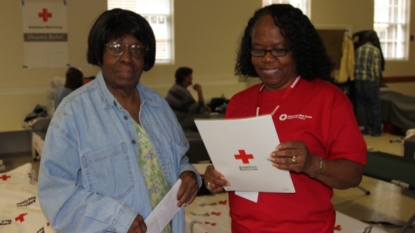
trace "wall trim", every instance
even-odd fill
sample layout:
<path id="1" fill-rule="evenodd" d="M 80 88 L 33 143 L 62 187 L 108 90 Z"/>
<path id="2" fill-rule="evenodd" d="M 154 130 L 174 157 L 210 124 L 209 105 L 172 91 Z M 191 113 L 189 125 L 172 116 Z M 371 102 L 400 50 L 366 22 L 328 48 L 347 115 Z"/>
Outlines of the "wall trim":
<path id="1" fill-rule="evenodd" d="M 394 83 L 411 82 L 415 82 L 415 76 L 397 76 L 395 77 L 392 76 L 388 77 L 383 77 L 382 81 L 385 83 Z"/>
<path id="2" fill-rule="evenodd" d="M 47 92 L 49 88 L 50 87 L 18 87 L 16 88 L 0 88 L 0 95 L 7 94 L 25 94 L 40 93 Z"/>

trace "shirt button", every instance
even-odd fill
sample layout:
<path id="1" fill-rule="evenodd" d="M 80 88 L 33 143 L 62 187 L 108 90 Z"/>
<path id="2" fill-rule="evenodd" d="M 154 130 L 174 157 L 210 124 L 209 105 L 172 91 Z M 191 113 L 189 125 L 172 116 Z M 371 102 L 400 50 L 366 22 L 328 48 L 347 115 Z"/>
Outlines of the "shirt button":
<path id="1" fill-rule="evenodd" d="M 125 114 L 124 119 L 127 120 L 128 120 L 128 118 Z"/>
<path id="2" fill-rule="evenodd" d="M 136 144 L 136 141 L 134 140 L 130 141 L 133 143 L 131 144 Z"/>

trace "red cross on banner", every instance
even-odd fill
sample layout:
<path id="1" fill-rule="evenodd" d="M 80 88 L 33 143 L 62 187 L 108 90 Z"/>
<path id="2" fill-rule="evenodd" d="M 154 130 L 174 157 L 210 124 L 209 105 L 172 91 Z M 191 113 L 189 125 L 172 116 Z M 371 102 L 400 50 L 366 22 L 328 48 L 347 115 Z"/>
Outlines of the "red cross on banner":
<path id="1" fill-rule="evenodd" d="M 235 159 L 241 159 L 244 165 L 245 164 L 249 164 L 249 159 L 253 159 L 254 158 L 252 154 L 246 154 L 245 150 L 238 150 L 239 152 L 239 154 L 233 156 L 235 156 Z"/>
<path id="2" fill-rule="evenodd" d="M 48 8 L 43 8 L 43 11 L 39 13 L 38 12 L 38 17 L 43 18 L 43 22 L 47 22 L 49 20 L 47 19 L 52 17 L 52 13 L 49 13 L 47 9 Z"/>
<path id="3" fill-rule="evenodd" d="M 70 66 L 68 58 L 68 42 L 67 19 L 67 12 L 66 1 L 27 1 L 29 2 L 24 1 L 22 5 L 23 32 L 24 48 L 24 59 L 23 68 L 46 67 L 66 67 Z M 34 138 L 35 142 L 36 144 L 36 138 Z"/>
<path id="4" fill-rule="evenodd" d="M 10 178 L 12 177 L 5 174 L 1 176 L 0 175 L 0 179 L 4 181 L 7 181 L 8 178 Z"/>

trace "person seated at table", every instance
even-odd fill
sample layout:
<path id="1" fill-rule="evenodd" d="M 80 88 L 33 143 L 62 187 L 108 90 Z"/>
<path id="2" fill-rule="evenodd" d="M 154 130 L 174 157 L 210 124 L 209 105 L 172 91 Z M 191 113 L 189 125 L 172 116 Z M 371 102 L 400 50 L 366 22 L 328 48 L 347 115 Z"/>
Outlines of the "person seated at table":
<path id="1" fill-rule="evenodd" d="M 65 77 L 66 78 L 64 86 L 62 86 L 56 90 L 54 98 L 55 111 L 56 110 L 58 106 L 65 97 L 70 94 L 70 93 L 83 85 L 83 72 L 79 69 L 74 67 L 70 67 L 67 71 Z"/>
<path id="2" fill-rule="evenodd" d="M 332 66 L 322 41 L 309 19 L 299 9 L 287 4 L 274 4 L 258 10 L 248 22 L 240 44 L 235 70 L 239 75 L 259 78 L 262 82 L 236 94 L 231 98 L 225 115 L 226 119 L 252 117 L 271 114 L 280 143 L 275 145 L 275 150 L 269 152 L 269 162 L 277 169 L 289 171 L 296 193 L 277 193 L 259 192 L 257 202 L 250 201 L 240 194 L 233 191 L 228 192 L 232 232 L 239 233 L 259 232 L 263 233 L 280 232 L 296 232 L 333 233 L 336 216 L 336 212 L 331 201 L 334 189 L 345 189 L 358 186 L 361 181 L 366 160 L 366 145 L 355 118 L 352 105 L 347 96 L 337 87 L 329 82 Z M 224 187 L 230 185 L 223 174 L 210 164 L 205 171 L 204 184 L 214 193 L 222 192 Z M 268 176 L 263 179 L 275 179 Z"/>
<path id="3" fill-rule="evenodd" d="M 198 131 L 195 122 L 194 123 L 195 118 L 208 118 L 211 111 L 209 107 L 205 103 L 202 90 L 202 86 L 199 84 L 193 84 L 193 70 L 188 67 L 179 67 L 175 73 L 175 83 L 169 90 L 165 98 L 174 112 L 184 131 L 185 130 Z M 197 92 L 198 100 L 196 102 L 191 93 L 187 89 L 190 85 Z"/>

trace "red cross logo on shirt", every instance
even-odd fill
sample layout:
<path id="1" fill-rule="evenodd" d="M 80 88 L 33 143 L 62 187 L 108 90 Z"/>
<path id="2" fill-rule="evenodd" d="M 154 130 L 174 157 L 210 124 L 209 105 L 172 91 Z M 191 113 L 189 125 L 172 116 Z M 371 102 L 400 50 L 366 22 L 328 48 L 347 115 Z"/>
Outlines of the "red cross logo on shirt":
<path id="1" fill-rule="evenodd" d="M 245 164 L 249 164 L 249 159 L 253 159 L 254 158 L 252 154 L 246 154 L 245 150 L 238 150 L 239 152 L 239 154 L 233 156 L 235 156 L 235 159 L 241 159 L 244 165 Z"/>
<path id="2" fill-rule="evenodd" d="M 50 19 L 52 16 L 52 15 L 50 12 L 49 14 L 46 8 L 43 8 L 43 11 L 39 13 L 38 12 L 38 17 L 43 18 L 43 22 L 47 22 L 49 17 Z"/>
<path id="3" fill-rule="evenodd" d="M 4 181 L 7 181 L 8 178 L 11 178 L 11 176 L 9 176 L 5 174 L 1 176 L 0 179 Z"/>
<path id="4" fill-rule="evenodd" d="M 26 214 L 28 213 L 24 213 L 22 214 L 21 214 L 17 217 L 15 219 L 16 223 L 17 221 L 24 222 L 24 216 L 28 215 Z"/>

